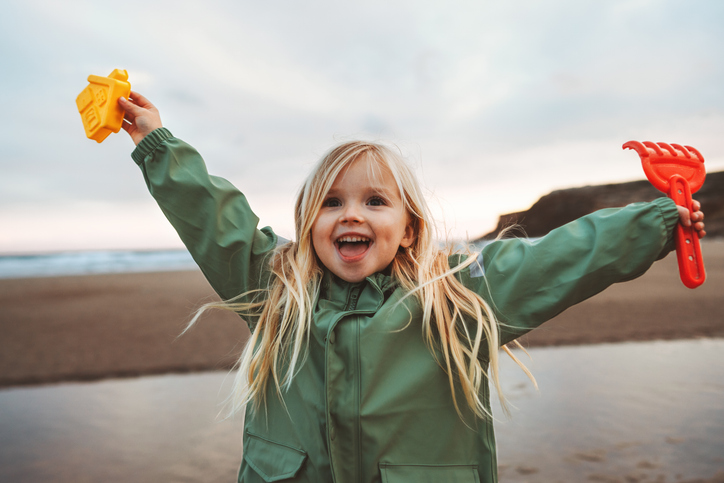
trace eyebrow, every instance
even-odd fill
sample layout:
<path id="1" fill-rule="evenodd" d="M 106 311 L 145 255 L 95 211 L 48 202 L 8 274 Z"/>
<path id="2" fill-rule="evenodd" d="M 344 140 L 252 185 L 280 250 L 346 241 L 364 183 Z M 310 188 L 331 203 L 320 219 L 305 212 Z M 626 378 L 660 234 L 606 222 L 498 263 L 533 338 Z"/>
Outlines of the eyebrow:
<path id="1" fill-rule="evenodd" d="M 374 193 L 388 198 L 392 197 L 393 193 L 388 189 L 383 188 L 379 187 L 375 187 L 370 190 Z"/>
<path id="2" fill-rule="evenodd" d="M 381 187 L 372 187 L 368 190 L 372 193 L 389 198 L 393 197 L 394 193 L 397 192 Z M 337 196 L 344 191 L 337 188 L 332 188 L 327 192 L 326 197 L 333 196 Z"/>

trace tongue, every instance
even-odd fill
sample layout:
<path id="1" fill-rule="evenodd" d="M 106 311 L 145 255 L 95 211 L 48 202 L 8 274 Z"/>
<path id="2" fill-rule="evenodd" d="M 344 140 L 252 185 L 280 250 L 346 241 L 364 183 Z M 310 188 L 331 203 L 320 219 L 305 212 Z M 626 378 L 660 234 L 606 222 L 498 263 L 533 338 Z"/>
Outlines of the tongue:
<path id="1" fill-rule="evenodd" d="M 365 252 L 368 246 L 368 243 L 360 242 L 343 242 L 339 244 L 339 250 L 342 256 L 350 258 L 360 255 Z"/>

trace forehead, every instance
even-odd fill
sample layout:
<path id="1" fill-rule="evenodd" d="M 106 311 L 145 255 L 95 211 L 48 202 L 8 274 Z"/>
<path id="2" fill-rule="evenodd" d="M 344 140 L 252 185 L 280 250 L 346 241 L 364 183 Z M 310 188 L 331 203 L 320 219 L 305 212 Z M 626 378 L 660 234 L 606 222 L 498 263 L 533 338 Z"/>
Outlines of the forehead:
<path id="1" fill-rule="evenodd" d="M 362 187 L 390 192 L 399 195 L 399 189 L 398 184 L 391 169 L 385 164 L 366 154 L 359 157 L 351 163 L 343 168 L 337 176 L 331 188 L 332 190 L 339 189 L 349 189 Z"/>

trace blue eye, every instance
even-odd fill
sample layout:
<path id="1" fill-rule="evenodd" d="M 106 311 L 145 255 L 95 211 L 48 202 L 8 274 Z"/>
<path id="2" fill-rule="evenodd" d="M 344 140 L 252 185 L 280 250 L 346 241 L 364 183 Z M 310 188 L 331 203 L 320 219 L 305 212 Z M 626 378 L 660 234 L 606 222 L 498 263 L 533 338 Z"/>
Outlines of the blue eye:
<path id="1" fill-rule="evenodd" d="M 336 198 L 331 198 L 324 200 L 322 207 L 337 207 L 341 206 L 341 202 Z"/>
<path id="2" fill-rule="evenodd" d="M 382 206 L 386 205 L 386 203 L 384 199 L 380 197 L 372 197 L 368 202 L 369 205 L 374 206 Z"/>

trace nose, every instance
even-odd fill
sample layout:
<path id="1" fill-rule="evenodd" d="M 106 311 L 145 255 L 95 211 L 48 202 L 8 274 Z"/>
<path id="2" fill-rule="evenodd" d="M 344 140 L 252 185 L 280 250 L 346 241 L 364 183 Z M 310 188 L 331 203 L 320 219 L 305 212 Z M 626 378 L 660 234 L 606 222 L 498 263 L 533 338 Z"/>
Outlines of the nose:
<path id="1" fill-rule="evenodd" d="M 351 205 L 346 206 L 341 215 L 339 221 L 341 223 L 362 223 L 364 220 L 364 218 L 359 207 L 355 205 Z"/>

